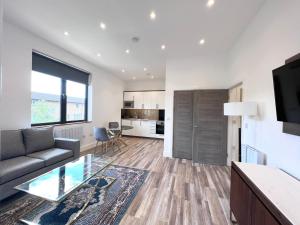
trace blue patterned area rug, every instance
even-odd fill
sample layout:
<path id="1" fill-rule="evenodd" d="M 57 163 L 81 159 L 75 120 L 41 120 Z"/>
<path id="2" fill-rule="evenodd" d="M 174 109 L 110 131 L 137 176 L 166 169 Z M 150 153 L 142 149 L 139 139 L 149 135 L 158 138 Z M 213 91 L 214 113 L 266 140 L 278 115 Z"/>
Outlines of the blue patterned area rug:
<path id="1" fill-rule="evenodd" d="M 82 225 L 118 225 L 148 175 L 148 171 L 112 165 L 102 175 L 96 176 L 83 185 L 79 190 L 75 192 L 59 203 L 52 203 L 31 195 L 25 194 L 18 195 L 4 202 L 5 206 L 0 207 L 0 224 L 7 225 L 21 224 L 20 219 L 32 224 L 46 225 L 63 225 L 67 224 Z"/>

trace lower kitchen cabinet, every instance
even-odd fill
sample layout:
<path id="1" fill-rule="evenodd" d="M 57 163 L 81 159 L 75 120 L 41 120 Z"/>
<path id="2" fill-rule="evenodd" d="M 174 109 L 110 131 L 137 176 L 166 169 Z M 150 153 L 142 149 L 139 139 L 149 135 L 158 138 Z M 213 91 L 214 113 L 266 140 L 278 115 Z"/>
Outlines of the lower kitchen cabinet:
<path id="1" fill-rule="evenodd" d="M 127 130 L 122 130 L 122 133 L 123 135 L 132 136 L 147 137 L 152 138 L 164 138 L 164 135 L 158 134 L 156 134 L 156 121 L 150 120 L 130 120 L 122 119 L 122 125 L 130 126 L 134 128 Z"/>

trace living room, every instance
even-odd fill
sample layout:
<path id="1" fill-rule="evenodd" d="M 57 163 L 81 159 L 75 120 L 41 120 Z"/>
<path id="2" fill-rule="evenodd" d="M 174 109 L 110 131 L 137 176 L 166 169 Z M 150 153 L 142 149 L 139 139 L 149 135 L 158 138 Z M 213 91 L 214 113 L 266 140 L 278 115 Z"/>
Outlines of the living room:
<path id="1" fill-rule="evenodd" d="M 0 62 L 1 68 L 0 91 L 0 224 L 234 224 L 300 224 L 300 218 L 294 206 L 300 203 L 299 188 L 300 141 L 298 92 L 299 74 L 283 88 L 277 84 L 289 68 L 298 68 L 300 48 L 299 15 L 300 1 L 287 0 L 236 0 L 228 2 L 215 0 L 163 1 L 74 1 L 0 0 Z M 292 107 L 283 104 L 284 93 L 290 96 Z"/>

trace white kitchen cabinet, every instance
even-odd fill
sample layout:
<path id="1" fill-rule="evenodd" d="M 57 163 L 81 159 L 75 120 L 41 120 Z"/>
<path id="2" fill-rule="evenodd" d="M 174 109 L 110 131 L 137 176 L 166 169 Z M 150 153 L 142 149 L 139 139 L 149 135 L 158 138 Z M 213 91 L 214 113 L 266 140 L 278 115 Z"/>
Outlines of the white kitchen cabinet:
<path id="1" fill-rule="evenodd" d="M 132 126 L 133 128 L 134 129 L 127 130 L 123 130 L 122 133 L 123 135 L 134 136 L 144 137 L 155 138 L 163 138 L 163 135 L 160 135 L 156 134 L 156 121 L 152 120 L 129 120 L 123 119 L 122 121 L 122 125 Z"/>
<path id="2" fill-rule="evenodd" d="M 140 120 L 134 120 L 133 122 L 134 130 L 134 134 L 132 135 L 137 136 L 143 136 L 143 132 L 142 125 L 141 127 L 142 121 Z"/>
<path id="3" fill-rule="evenodd" d="M 144 105 L 145 109 L 156 109 L 156 107 L 157 95 L 155 91 L 152 91 L 148 92 L 144 92 Z"/>
<path id="4" fill-rule="evenodd" d="M 165 107 L 165 91 L 151 91 L 153 92 L 149 92 L 149 98 L 148 105 L 150 105 L 150 109 L 164 109 Z"/>
<path id="5" fill-rule="evenodd" d="M 134 94 L 134 108 L 137 109 L 144 109 L 145 105 L 144 102 L 144 93 L 142 92 L 133 92 Z"/>
<path id="6" fill-rule="evenodd" d="M 164 109 L 165 107 L 165 91 L 146 91 L 142 92 L 124 92 L 124 101 L 134 101 L 134 109 Z"/>
<path id="7" fill-rule="evenodd" d="M 135 100 L 134 97 L 135 92 L 124 92 L 124 101 L 134 101 Z"/>
<path id="8" fill-rule="evenodd" d="M 122 122 L 122 126 L 132 126 L 133 128 L 134 129 L 122 130 L 122 134 L 124 135 L 128 135 L 130 136 L 134 135 L 135 131 L 134 127 L 133 122 L 134 121 L 130 120 L 123 119 Z"/>
<path id="9" fill-rule="evenodd" d="M 165 109 L 165 93 L 164 91 L 160 91 L 156 93 L 156 109 Z"/>

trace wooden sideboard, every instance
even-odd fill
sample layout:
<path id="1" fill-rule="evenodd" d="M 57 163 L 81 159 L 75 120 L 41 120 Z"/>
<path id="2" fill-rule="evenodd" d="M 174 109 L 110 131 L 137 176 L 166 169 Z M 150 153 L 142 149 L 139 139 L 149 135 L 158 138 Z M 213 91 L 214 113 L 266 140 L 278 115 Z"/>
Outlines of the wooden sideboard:
<path id="1" fill-rule="evenodd" d="M 231 182 L 230 205 L 231 212 L 239 225 L 300 225 L 300 182 L 282 171 L 278 169 L 260 165 L 233 162 L 231 172 Z"/>

